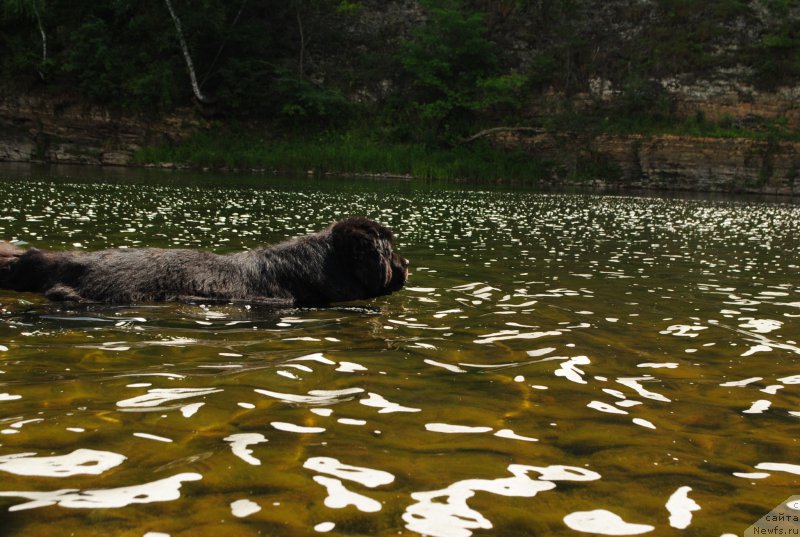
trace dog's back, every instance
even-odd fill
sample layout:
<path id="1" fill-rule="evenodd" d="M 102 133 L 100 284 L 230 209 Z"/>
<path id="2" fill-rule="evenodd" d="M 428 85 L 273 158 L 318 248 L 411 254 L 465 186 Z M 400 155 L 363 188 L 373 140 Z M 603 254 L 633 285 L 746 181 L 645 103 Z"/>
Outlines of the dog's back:
<path id="1" fill-rule="evenodd" d="M 54 251 L 31 248 L 24 250 L 0 241 L 0 288 L 23 292 L 39 292 L 51 300 L 81 303 L 129 303 L 176 300 L 246 301 L 273 305 L 324 305 L 333 302 L 372 298 L 400 289 L 406 282 L 408 262 L 392 251 L 392 232 L 373 221 L 363 218 L 353 218 L 340 221 L 317 233 L 273 246 L 223 255 L 198 250 L 149 248 L 111 249 L 92 251 Z"/>
<path id="2" fill-rule="evenodd" d="M 126 303 L 170 300 L 193 297 L 226 300 L 247 299 L 261 292 L 258 282 L 262 269 L 257 255 L 243 252 L 235 255 L 221 255 L 195 250 L 146 248 L 138 249 L 110 249 L 88 252 L 42 250 L 35 248 L 24 250 L 0 241 L 0 288 L 24 292 L 40 292 L 52 300 L 65 301 Z M 287 298 L 276 291 L 275 298 Z"/>

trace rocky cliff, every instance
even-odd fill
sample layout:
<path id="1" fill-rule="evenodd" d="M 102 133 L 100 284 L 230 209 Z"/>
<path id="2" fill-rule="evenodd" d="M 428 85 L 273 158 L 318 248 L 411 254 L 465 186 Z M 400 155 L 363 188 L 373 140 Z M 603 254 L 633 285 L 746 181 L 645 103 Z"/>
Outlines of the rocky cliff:
<path id="1" fill-rule="evenodd" d="M 797 175 L 800 170 L 800 143 L 760 141 L 756 140 L 672 136 L 674 135 L 639 136 L 600 136 L 590 146 L 591 155 L 595 158 L 599 156 L 617 164 L 621 171 L 620 176 L 609 180 L 632 187 L 704 191 L 751 192 L 793 195 L 800 186 Z"/>
<path id="2" fill-rule="evenodd" d="M 522 149 L 536 159 L 552 163 L 554 172 L 552 179 L 553 184 L 574 184 L 577 177 L 591 177 L 590 184 L 597 186 L 705 191 L 752 192 L 792 195 L 800 191 L 800 142 L 665 135 L 590 135 L 573 132 L 552 132 L 529 135 L 502 131 L 493 137 L 494 143 L 504 148 Z M 86 108 L 73 101 L 28 96 L 0 101 L 0 161 L 68 163 L 99 165 L 131 165 L 138 148 L 180 141 L 206 124 L 191 109 L 155 120 L 135 115 L 115 115 L 98 108 Z M 751 118 L 753 114 L 785 113 L 784 104 L 771 103 L 762 96 L 763 109 L 752 106 L 745 109 Z M 703 102 L 705 106 L 723 106 L 719 103 Z M 741 104 L 734 109 L 742 111 Z"/>
<path id="3" fill-rule="evenodd" d="M 87 106 L 78 100 L 65 97 L 57 98 L 33 95 L 15 96 L 8 96 L 0 101 L 0 161 L 68 163 L 100 165 L 131 165 L 135 151 L 144 146 L 162 144 L 183 139 L 204 123 L 189 109 L 154 119 L 138 115 L 114 114 L 100 107 Z"/>
<path id="4" fill-rule="evenodd" d="M 588 178 L 588 184 L 599 187 L 636 188 L 663 190 L 683 190 L 713 192 L 738 192 L 794 195 L 800 192 L 800 143 L 732 138 L 719 138 L 664 135 L 601 135 L 590 137 L 568 133 L 543 133 L 530 136 L 506 133 L 495 136 L 495 143 L 507 148 L 521 148 L 533 157 L 545 160 L 553 164 L 553 183 L 558 184 L 573 184 L 582 182 L 581 178 Z"/>

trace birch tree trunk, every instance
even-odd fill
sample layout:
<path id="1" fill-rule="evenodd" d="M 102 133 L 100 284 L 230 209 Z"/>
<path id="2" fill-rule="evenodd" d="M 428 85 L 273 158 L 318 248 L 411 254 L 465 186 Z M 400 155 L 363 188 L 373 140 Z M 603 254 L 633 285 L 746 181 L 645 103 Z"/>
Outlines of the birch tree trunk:
<path id="1" fill-rule="evenodd" d="M 300 40 L 299 65 L 299 76 L 302 80 L 304 77 L 304 70 L 305 48 L 305 44 L 306 44 L 303 26 L 301 17 L 299 7 L 296 7 L 296 17 L 298 25 Z"/>
<path id="2" fill-rule="evenodd" d="M 46 6 L 42 0 L 7 0 L 4 2 L 0 3 L 0 7 L 10 11 L 16 14 L 21 14 L 25 16 L 31 16 L 35 21 L 41 37 L 42 50 L 40 63 L 36 70 L 40 78 L 45 82 L 45 64 L 47 60 L 47 37 L 41 17 L 41 11 L 46 11 Z"/>
<path id="3" fill-rule="evenodd" d="M 42 64 L 44 64 L 47 59 L 47 40 L 46 33 L 43 26 L 37 5 L 37 1 L 33 0 L 32 4 L 32 8 L 36 19 L 41 36 L 42 42 Z"/>
<path id="4" fill-rule="evenodd" d="M 197 100 L 205 104 L 209 103 L 209 101 L 202 93 L 198 83 L 195 71 L 188 47 L 184 37 L 180 20 L 174 10 L 172 5 L 171 0 L 164 0 L 167 6 L 174 23 L 182 51 L 187 67 L 193 92 Z"/>

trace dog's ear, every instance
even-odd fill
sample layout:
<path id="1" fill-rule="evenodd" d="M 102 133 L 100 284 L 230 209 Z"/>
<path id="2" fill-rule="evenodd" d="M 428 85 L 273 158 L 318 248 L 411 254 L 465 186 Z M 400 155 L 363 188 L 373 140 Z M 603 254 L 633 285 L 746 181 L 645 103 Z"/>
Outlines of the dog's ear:
<path id="1" fill-rule="evenodd" d="M 366 288 L 371 296 L 381 295 L 391 280 L 392 275 L 390 262 L 391 252 L 391 232 L 387 229 L 373 221 L 363 218 L 351 218 L 334 223 L 331 231 L 335 249 L 357 278 Z"/>

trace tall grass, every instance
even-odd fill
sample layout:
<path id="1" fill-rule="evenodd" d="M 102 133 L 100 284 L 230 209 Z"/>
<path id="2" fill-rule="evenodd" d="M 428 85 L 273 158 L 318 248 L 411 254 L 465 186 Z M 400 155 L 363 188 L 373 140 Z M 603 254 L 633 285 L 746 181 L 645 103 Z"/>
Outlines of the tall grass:
<path id="1" fill-rule="evenodd" d="M 439 181 L 510 182 L 537 185 L 563 172 L 563 168 L 519 150 L 506 150 L 493 147 L 485 141 L 448 147 L 409 142 L 388 142 L 361 130 L 336 132 L 314 137 L 291 134 L 279 139 L 267 139 L 247 130 L 235 131 L 228 129 L 200 131 L 182 142 L 163 146 L 142 148 L 135 156 L 134 161 L 139 164 L 169 163 L 196 168 L 239 170 L 255 170 L 291 174 L 392 175 Z M 621 135 L 639 134 L 648 135 L 667 134 L 724 138 L 745 138 L 771 141 L 800 140 L 800 133 L 780 121 L 766 121 L 752 125 L 742 125 L 729 118 L 712 121 L 699 114 L 693 118 L 673 120 L 643 116 L 623 116 L 612 114 L 602 116 L 569 113 L 553 118 L 545 127 L 555 131 L 583 132 L 590 136 L 603 133 Z M 619 176 L 619 170 L 610 168 L 605 163 L 591 162 L 588 167 L 579 167 L 572 179 L 578 182 L 598 176 Z"/>
<path id="2" fill-rule="evenodd" d="M 394 143 L 378 142 L 362 136 L 344 135 L 333 135 L 315 139 L 266 140 L 253 135 L 207 131 L 199 133 L 180 143 L 165 146 L 141 148 L 135 156 L 135 163 L 142 164 L 170 163 L 198 168 L 260 170 L 290 173 L 337 174 L 382 174 L 438 180 L 519 180 L 535 182 L 550 174 L 550 165 L 520 151 L 507 151 L 480 144 L 447 148 L 435 148 L 413 143 Z"/>

